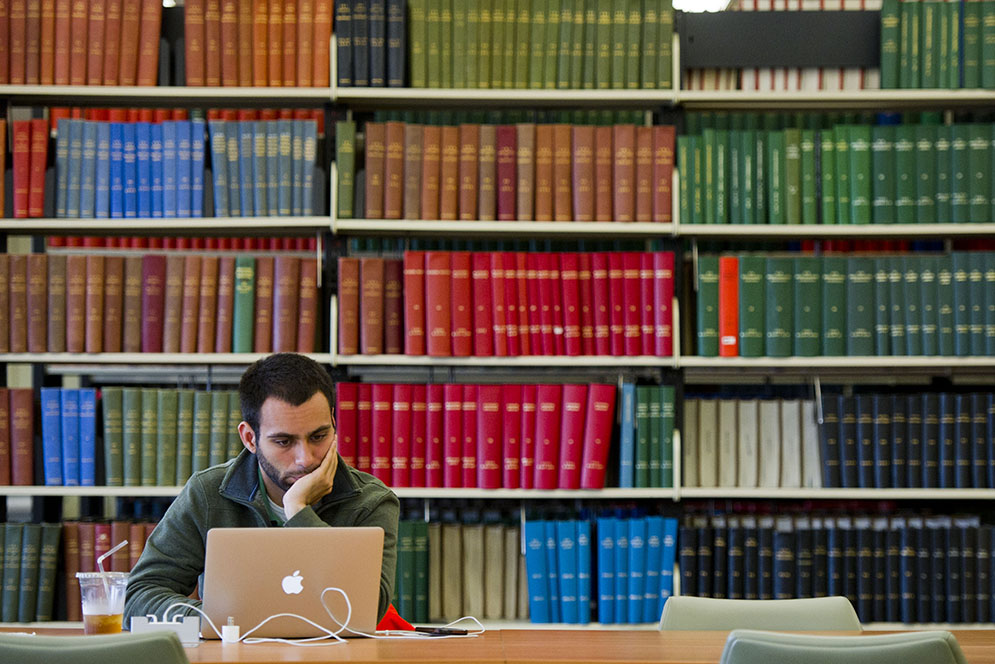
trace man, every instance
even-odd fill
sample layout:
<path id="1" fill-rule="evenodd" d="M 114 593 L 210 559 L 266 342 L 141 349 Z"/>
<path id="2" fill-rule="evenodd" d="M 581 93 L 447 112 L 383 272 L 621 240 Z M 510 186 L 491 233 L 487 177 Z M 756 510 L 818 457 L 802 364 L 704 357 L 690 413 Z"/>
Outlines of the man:
<path id="1" fill-rule="evenodd" d="M 153 532 L 129 579 L 125 610 L 125 625 L 132 616 L 156 615 L 160 617 L 168 606 L 179 601 L 200 604 L 187 598 L 199 582 L 202 588 L 207 531 L 216 527 L 278 527 L 379 526 L 385 531 L 378 617 L 385 615 L 391 598 L 395 568 L 399 505 L 397 497 L 378 479 L 348 466 L 338 454 L 333 417 L 334 385 L 323 367 L 303 355 L 282 352 L 257 361 L 243 374 L 239 386 L 242 420 L 237 429 L 245 449 L 235 459 L 193 474 Z M 178 609 L 177 614 L 195 614 L 191 609 Z"/>

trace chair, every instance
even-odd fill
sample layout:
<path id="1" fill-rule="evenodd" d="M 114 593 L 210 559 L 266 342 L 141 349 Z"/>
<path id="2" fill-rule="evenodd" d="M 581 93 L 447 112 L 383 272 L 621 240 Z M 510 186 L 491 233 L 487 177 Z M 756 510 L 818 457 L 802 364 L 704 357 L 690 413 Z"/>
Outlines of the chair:
<path id="1" fill-rule="evenodd" d="M 16 662 L 20 664 L 131 664 L 137 662 L 144 664 L 190 664 L 177 635 L 171 632 L 150 632 L 138 634 L 125 633 L 109 635 L 75 636 L 58 636 L 0 633 L 0 662 Z"/>
<path id="2" fill-rule="evenodd" d="M 707 598 L 687 596 L 673 596 L 666 601 L 659 626 L 660 630 L 717 630 L 750 629 L 813 631 L 859 631 L 862 627 L 848 598 L 842 596 L 779 600 L 738 600 Z"/>
<path id="3" fill-rule="evenodd" d="M 916 664 L 967 664 L 965 656 L 954 636 L 948 631 L 913 632 L 866 636 L 836 636 L 782 633 L 747 630 L 734 630 L 728 637 L 719 664 L 777 664 L 781 662 L 804 662 L 808 664 L 906 664 L 912 662 Z"/>

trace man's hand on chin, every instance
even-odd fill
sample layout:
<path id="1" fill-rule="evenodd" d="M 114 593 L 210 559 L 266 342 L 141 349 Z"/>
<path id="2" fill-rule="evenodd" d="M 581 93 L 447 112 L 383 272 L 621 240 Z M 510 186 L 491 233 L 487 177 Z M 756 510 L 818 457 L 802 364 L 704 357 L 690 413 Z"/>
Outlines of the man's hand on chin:
<path id="1" fill-rule="evenodd" d="M 297 479 L 283 497 L 283 506 L 288 520 L 299 511 L 331 492 L 338 461 L 336 436 L 333 440 L 321 463 L 314 471 Z"/>

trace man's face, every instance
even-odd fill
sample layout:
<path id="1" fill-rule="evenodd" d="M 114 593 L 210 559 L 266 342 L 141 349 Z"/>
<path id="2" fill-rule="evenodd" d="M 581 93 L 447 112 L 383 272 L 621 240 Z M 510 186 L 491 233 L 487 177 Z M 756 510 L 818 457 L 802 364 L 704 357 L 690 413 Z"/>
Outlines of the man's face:
<path id="1" fill-rule="evenodd" d="M 295 481 L 315 470 L 320 464 L 334 439 L 334 424 L 327 398 L 319 391 L 300 406 L 294 406 L 273 397 L 267 398 L 260 411 L 259 434 L 258 439 L 247 423 L 242 422 L 239 427 L 240 436 L 246 448 L 256 455 L 270 497 L 278 502 Z"/>

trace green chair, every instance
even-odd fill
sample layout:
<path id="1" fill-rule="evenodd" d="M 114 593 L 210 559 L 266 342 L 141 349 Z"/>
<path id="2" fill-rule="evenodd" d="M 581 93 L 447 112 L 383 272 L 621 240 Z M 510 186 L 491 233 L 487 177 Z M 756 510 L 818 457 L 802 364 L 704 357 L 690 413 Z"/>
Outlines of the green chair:
<path id="1" fill-rule="evenodd" d="M 76 636 L 59 636 L 0 633 L 0 661 L 21 664 L 131 664 L 139 662 L 143 664 L 190 664 L 177 635 L 171 632 L 150 632 L 138 634 L 125 633 L 110 635 Z"/>
<path id="2" fill-rule="evenodd" d="M 750 629 L 798 631 L 859 631 L 862 627 L 848 598 L 842 596 L 779 600 L 737 600 L 680 596 L 673 596 L 666 601 L 659 626 L 660 630 L 717 630 Z"/>
<path id="3" fill-rule="evenodd" d="M 968 664 L 964 655 L 953 634 L 946 631 L 930 631 L 861 636 L 834 636 L 767 632 L 748 630 L 734 630 L 729 634 L 719 664 L 777 664 L 781 662 L 804 662 L 808 664 L 951 664 Z"/>

